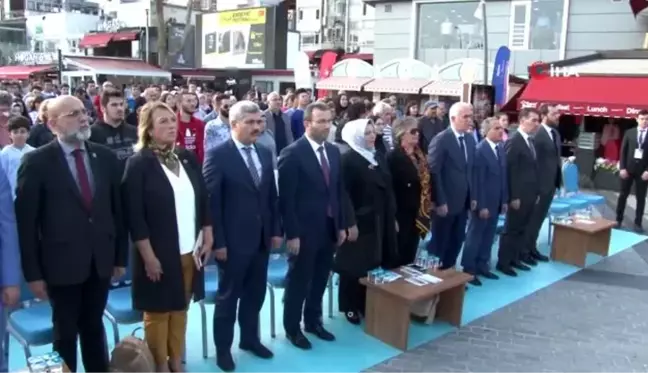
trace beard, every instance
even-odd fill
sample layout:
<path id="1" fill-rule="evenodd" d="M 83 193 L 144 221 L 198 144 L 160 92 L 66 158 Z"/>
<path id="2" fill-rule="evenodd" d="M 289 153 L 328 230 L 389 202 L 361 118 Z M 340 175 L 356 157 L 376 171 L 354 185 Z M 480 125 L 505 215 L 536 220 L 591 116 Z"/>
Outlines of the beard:
<path id="1" fill-rule="evenodd" d="M 221 108 L 220 113 L 220 115 L 224 117 L 224 118 L 228 118 L 229 116 L 229 110 L 222 110 Z"/>
<path id="2" fill-rule="evenodd" d="M 80 128 L 79 130 L 69 133 L 63 134 L 62 139 L 64 142 L 69 143 L 86 142 L 91 136 L 91 129 L 88 125 L 88 127 Z"/>

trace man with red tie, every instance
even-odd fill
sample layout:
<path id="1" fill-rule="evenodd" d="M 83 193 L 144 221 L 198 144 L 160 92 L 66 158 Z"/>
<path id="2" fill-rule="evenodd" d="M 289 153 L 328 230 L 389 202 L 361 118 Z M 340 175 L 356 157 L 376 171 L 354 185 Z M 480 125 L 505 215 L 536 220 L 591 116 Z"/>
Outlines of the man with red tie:
<path id="1" fill-rule="evenodd" d="M 77 371 L 77 341 L 79 337 L 85 371 L 91 372 L 108 371 L 108 360 L 103 315 L 107 300 L 111 279 L 121 277 L 125 271 L 128 252 L 128 237 L 123 223 L 120 194 L 121 167 L 115 154 L 104 146 L 88 142 L 91 132 L 85 107 L 78 98 L 71 96 L 59 96 L 48 107 L 49 124 L 57 139 L 25 156 L 18 172 L 15 204 L 23 274 L 33 295 L 40 299 L 49 299 L 52 308 L 54 332 L 54 350 L 58 352 L 72 372 Z"/>
<path id="2" fill-rule="evenodd" d="M 322 301 L 331 269 L 334 249 L 346 240 L 346 230 L 356 224 L 343 213 L 343 202 L 347 200 L 342 181 L 340 152 L 337 147 L 326 141 L 332 122 L 332 114 L 330 109 L 325 103 L 317 102 L 307 106 L 304 111 L 305 135 L 282 150 L 278 162 L 279 184 L 279 202 L 289 255 L 289 266 L 285 293 L 283 322 L 287 337 L 296 347 L 307 350 L 313 347 L 302 331 L 300 323 L 303 319 L 305 331 L 325 341 L 332 341 L 336 338 L 322 326 Z"/>

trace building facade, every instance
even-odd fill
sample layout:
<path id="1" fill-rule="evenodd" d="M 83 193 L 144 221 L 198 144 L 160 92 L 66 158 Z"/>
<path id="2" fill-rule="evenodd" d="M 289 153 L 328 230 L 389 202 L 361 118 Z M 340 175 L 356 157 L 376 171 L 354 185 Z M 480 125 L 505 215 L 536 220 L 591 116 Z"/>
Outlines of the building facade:
<path id="1" fill-rule="evenodd" d="M 321 49 L 335 49 L 340 48 L 349 53 L 373 53 L 374 37 L 374 8 L 360 0 L 297 0 L 295 12 L 296 28 L 301 34 L 301 48 L 305 51 L 313 51 Z"/>
<path id="2" fill-rule="evenodd" d="M 636 23 L 627 1 L 603 0 L 487 0 L 485 18 L 477 0 L 423 0 L 388 2 L 367 0 L 375 9 L 374 48 L 374 65 L 379 66 L 395 58 L 415 58 L 431 66 L 442 66 L 454 60 L 467 58 L 485 60 L 484 45 L 487 44 L 488 59 L 491 63 L 499 46 L 507 46 L 512 50 L 510 66 L 513 74 L 524 76 L 528 74 L 527 66 L 538 61 L 552 61 L 585 55 L 601 50 L 614 50 L 642 48 L 645 34 Z M 484 38 L 484 19 L 486 20 L 487 38 Z"/>

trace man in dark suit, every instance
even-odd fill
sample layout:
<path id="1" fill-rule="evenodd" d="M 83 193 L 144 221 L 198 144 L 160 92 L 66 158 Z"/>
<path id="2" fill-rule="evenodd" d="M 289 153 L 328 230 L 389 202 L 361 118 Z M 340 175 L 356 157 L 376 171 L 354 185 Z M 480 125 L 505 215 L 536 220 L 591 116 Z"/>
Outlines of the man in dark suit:
<path id="1" fill-rule="evenodd" d="M 111 278 L 117 278 L 124 274 L 128 253 L 128 240 L 122 216 L 120 194 L 121 166 L 115 154 L 103 145 L 87 142 L 91 133 L 85 106 L 74 96 L 60 96 L 48 105 L 49 124 L 58 139 L 26 155 L 18 172 L 17 192 L 15 201 L 23 274 L 34 296 L 41 299 L 49 299 L 52 307 L 54 330 L 54 347 L 73 373 L 77 368 L 77 336 L 79 336 L 84 367 L 89 372 L 108 370 L 108 358 L 103 319 Z"/>
<path id="2" fill-rule="evenodd" d="M 450 110 L 450 126 L 432 139 L 428 151 L 428 161 L 433 187 L 432 198 L 436 208 L 432 226 L 433 232 L 429 250 L 440 258 L 443 269 L 453 268 L 464 241 L 467 217 L 467 211 L 475 209 L 475 204 L 471 203 L 472 183 L 472 171 L 476 144 L 474 138 L 466 133 L 473 120 L 473 110 L 471 104 L 459 102 L 453 105 Z"/>
<path id="3" fill-rule="evenodd" d="M 546 218 L 557 189 L 561 187 L 562 179 L 561 140 L 557 127 L 559 122 L 560 114 L 556 106 L 551 104 L 544 104 L 540 106 L 541 123 L 533 139 L 536 151 L 539 188 L 539 199 L 534 209 L 528 228 L 527 247 L 520 261 L 529 266 L 536 266 L 538 261 L 547 262 L 548 257 L 540 253 L 537 248 L 537 242 L 541 228 Z"/>
<path id="4" fill-rule="evenodd" d="M 519 114 L 519 128 L 505 143 L 509 200 L 504 229 L 500 239 L 497 270 L 509 276 L 518 276 L 514 269 L 529 271 L 529 267 L 521 263 L 520 259 L 528 257 L 529 253 L 528 239 L 529 235 L 529 225 L 534 210 L 539 198 L 540 190 L 538 175 L 538 162 L 533 137 L 539 125 L 539 112 L 534 109 L 522 109 Z"/>
<path id="5" fill-rule="evenodd" d="M 294 141 L 290 125 L 290 117 L 288 114 L 281 112 L 282 102 L 281 96 L 277 92 L 273 92 L 268 95 L 269 108 L 263 113 L 266 119 L 266 127 L 273 134 L 276 146 L 276 153 L 280 154 L 283 149 Z"/>
<path id="6" fill-rule="evenodd" d="M 648 186 L 648 141 L 646 141 L 648 130 L 648 110 L 641 110 L 638 114 L 636 119 L 638 127 L 627 130 L 624 135 L 622 142 L 620 154 L 620 170 L 619 175 L 621 179 L 621 189 L 617 204 L 616 217 L 618 227 L 622 226 L 627 199 L 631 191 L 633 184 L 635 187 L 636 203 L 636 212 L 634 224 L 635 230 L 639 232 L 643 232 L 642 222 L 645 206 L 646 193 Z"/>
<path id="7" fill-rule="evenodd" d="M 277 192 L 273 167 L 272 155 L 268 149 L 254 144 L 263 126 L 262 113 L 257 105 L 250 101 L 240 101 L 230 109 L 231 139 L 210 150 L 204 165 L 204 175 L 211 200 L 211 209 L 214 232 L 214 247 L 219 270 L 219 286 L 214 316 L 213 331 L 217 354 L 217 364 L 224 371 L 231 371 L 236 368 L 230 351 L 233 338 L 237 312 L 241 334 L 239 347 L 261 358 L 268 359 L 273 357 L 273 353 L 261 343 L 258 337 L 258 317 L 265 298 L 269 255 L 270 249 L 280 247 L 282 240 Z"/>
<path id="8" fill-rule="evenodd" d="M 473 185 L 477 186 L 471 196 L 475 208 L 471 213 L 462 260 L 463 271 L 473 275 L 472 285 L 482 286 L 479 276 L 490 279 L 498 279 L 498 276 L 491 272 L 489 264 L 498 221 L 500 213 L 505 213 L 507 209 L 508 197 L 506 170 L 506 157 L 501 145 L 504 130 L 496 118 L 487 118 L 481 126 L 484 139 L 476 147 L 473 172 Z"/>
<path id="9" fill-rule="evenodd" d="M 339 245 L 346 240 L 346 230 L 354 225 L 343 213 L 342 203 L 346 195 L 343 188 L 340 153 L 337 147 L 326 142 L 332 122 L 332 112 L 325 103 L 317 102 L 307 106 L 304 112 L 305 135 L 284 149 L 281 153 L 278 162 L 280 205 L 289 254 L 289 267 L 285 293 L 283 322 L 287 337 L 296 347 L 303 349 L 311 349 L 311 344 L 301 331 L 300 322 L 303 316 L 305 331 L 327 341 L 332 341 L 336 338 L 322 326 L 322 299 L 330 274 L 335 244 Z"/>

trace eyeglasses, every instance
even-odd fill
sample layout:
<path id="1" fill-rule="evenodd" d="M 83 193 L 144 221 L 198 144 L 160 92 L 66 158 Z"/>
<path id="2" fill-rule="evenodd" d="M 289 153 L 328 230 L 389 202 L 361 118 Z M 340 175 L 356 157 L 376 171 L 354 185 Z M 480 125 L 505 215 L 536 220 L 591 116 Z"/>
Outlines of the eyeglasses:
<path id="1" fill-rule="evenodd" d="M 88 115 L 87 114 L 87 110 L 85 109 L 79 109 L 60 115 L 60 117 L 64 117 L 77 118 Z"/>

